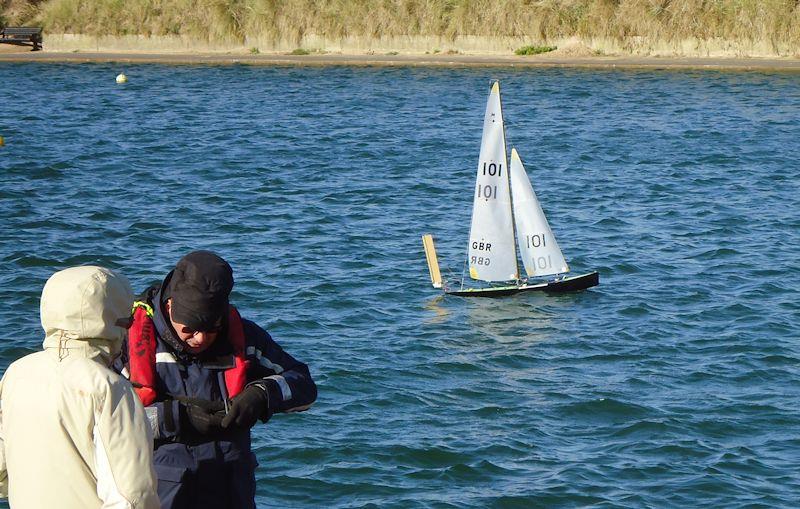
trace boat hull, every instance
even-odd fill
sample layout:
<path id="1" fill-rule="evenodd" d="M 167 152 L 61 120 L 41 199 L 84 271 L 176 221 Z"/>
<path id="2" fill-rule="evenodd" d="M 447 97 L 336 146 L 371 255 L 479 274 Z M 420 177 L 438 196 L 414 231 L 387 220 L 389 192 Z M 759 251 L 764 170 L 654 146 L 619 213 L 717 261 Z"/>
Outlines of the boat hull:
<path id="1" fill-rule="evenodd" d="M 578 291 L 599 285 L 599 273 L 595 271 L 589 273 L 565 278 L 554 281 L 532 284 L 511 285 L 498 287 L 469 289 L 446 291 L 445 293 L 449 295 L 468 297 L 500 297 L 528 291 L 542 291 L 550 293 L 561 293 Z"/>

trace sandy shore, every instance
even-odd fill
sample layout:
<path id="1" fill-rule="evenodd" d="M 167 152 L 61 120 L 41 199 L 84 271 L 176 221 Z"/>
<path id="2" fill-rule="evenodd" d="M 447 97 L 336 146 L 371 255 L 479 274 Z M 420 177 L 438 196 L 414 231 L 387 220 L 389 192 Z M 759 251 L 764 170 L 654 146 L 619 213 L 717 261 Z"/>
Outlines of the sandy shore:
<path id="1" fill-rule="evenodd" d="M 44 51 L 32 52 L 24 48 L 6 47 L 0 51 L 0 62 L 137 63 L 179 64 L 190 65 L 232 65 L 347 66 L 419 66 L 442 67 L 560 67 L 615 68 L 682 69 L 800 71 L 800 59 L 788 58 L 643 57 L 629 56 L 574 56 L 556 55 L 512 56 L 452 54 L 418 55 L 332 54 L 334 53 L 301 55 L 281 54 L 193 53 L 97 52 L 54 52 Z"/>

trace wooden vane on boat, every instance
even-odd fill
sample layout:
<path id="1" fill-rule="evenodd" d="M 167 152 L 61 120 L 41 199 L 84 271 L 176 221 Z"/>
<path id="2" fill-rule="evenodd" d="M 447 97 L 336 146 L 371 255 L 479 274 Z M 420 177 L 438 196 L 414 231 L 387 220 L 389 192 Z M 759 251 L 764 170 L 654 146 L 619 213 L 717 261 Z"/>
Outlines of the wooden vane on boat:
<path id="1" fill-rule="evenodd" d="M 482 287 L 465 287 L 463 275 L 458 288 L 453 288 L 442 281 L 432 235 L 427 234 L 422 237 L 432 283 L 435 288 L 443 288 L 446 294 L 461 296 L 503 296 L 525 291 L 565 292 L 582 290 L 599 284 L 599 275 L 596 271 L 569 277 L 569 267 L 552 232 L 516 149 L 511 150 L 511 166 L 507 164 L 505 133 L 498 81 L 492 87 L 487 103 L 478 165 L 466 264 L 471 279 L 489 284 Z M 520 277 L 518 251 L 527 277 Z"/>

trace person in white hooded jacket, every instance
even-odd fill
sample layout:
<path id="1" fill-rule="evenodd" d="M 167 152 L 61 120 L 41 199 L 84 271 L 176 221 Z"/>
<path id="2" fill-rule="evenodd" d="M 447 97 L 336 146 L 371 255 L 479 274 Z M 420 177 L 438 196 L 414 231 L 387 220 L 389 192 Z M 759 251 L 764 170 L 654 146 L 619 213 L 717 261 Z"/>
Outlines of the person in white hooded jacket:
<path id="1" fill-rule="evenodd" d="M 159 507 L 152 461 L 152 436 L 142 404 L 127 381 L 109 369 L 127 333 L 133 294 L 127 279 L 105 268 L 85 266 L 71 268 L 55 273 L 44 286 L 40 308 L 42 325 L 45 330 L 44 351 L 28 355 L 9 365 L 0 384 L 0 496 L 8 498 L 12 509 L 39 508 L 85 509 L 106 508 L 154 509 Z"/>

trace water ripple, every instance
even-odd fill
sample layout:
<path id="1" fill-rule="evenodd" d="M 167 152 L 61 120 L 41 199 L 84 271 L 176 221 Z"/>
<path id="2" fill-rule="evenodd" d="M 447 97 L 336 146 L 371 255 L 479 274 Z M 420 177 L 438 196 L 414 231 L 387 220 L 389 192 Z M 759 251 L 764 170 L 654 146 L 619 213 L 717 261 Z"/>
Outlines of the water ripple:
<path id="1" fill-rule="evenodd" d="M 800 85 L 793 74 L 660 71 L 471 69 L 125 66 L 130 83 L 116 87 L 117 64 L 2 64 L 0 181 L 0 290 L 3 296 L 1 366 L 38 349 L 43 338 L 38 319 L 39 291 L 50 273 L 69 265 L 98 263 L 122 270 L 139 290 L 162 276 L 188 249 L 213 248 L 229 259 L 237 275 L 233 299 L 245 315 L 266 326 L 287 350 L 310 364 L 321 392 L 310 413 L 275 417 L 254 433 L 260 507 L 577 507 L 794 507 L 800 496 L 797 468 L 800 392 L 797 285 L 800 230 L 799 121 Z M 461 278 L 483 110 L 490 77 L 502 79 L 508 141 L 521 151 L 549 219 L 574 271 L 600 270 L 601 286 L 577 295 L 522 295 L 496 300 L 443 299 L 429 286 L 419 235 L 434 232 L 445 275 Z"/>

